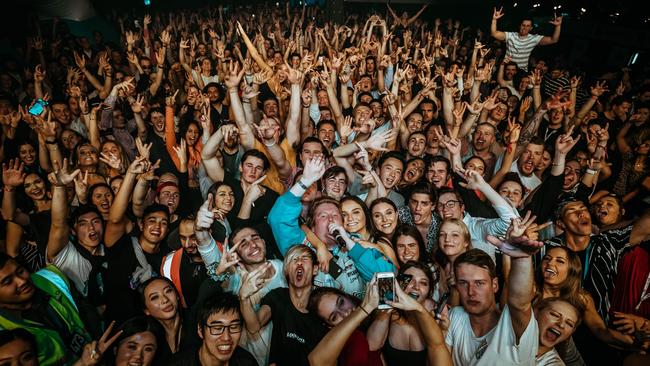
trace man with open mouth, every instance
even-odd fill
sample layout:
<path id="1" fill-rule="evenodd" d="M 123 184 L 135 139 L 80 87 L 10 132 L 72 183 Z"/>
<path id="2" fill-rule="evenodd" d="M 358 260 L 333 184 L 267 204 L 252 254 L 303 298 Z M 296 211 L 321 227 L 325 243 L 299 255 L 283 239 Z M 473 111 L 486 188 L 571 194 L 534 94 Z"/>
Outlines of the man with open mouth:
<path id="1" fill-rule="evenodd" d="M 297 243 L 307 244 L 316 249 L 319 255 L 319 265 L 321 271 L 316 274 L 315 281 L 316 285 L 335 287 L 355 296 L 362 297 L 365 291 L 365 285 L 371 279 L 375 272 L 395 272 L 395 267 L 382 253 L 373 248 L 366 248 L 351 240 L 343 241 L 347 235 L 342 228 L 343 221 L 339 202 L 329 197 L 320 197 L 313 202 L 307 218 L 308 233 L 302 230 L 299 221 L 302 210 L 301 198 L 312 185 L 317 183 L 325 172 L 325 161 L 320 155 L 307 162 L 301 178 L 288 192 L 278 198 L 269 215 L 269 223 L 271 227 L 280 251 L 284 253 Z M 332 230 L 331 225 L 337 225 L 337 230 Z M 318 240 L 310 240 L 313 234 Z M 320 258 L 329 258 L 323 261 Z"/>

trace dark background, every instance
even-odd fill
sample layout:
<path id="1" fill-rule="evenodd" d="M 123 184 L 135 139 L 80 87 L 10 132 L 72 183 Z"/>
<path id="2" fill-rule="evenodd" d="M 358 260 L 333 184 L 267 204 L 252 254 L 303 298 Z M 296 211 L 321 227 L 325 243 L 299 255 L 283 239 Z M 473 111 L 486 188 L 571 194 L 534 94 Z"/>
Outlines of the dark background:
<path id="1" fill-rule="evenodd" d="M 648 67 L 650 54 L 650 15 L 643 1 L 605 1 L 601 0 L 555 1 L 538 0 L 532 1 L 513 1 L 455 0 L 451 1 L 433 0 L 422 17 L 429 22 L 438 17 L 444 20 L 448 18 L 460 19 L 464 25 L 470 25 L 481 28 L 484 32 L 489 33 L 493 5 L 503 6 L 505 15 L 499 22 L 499 30 L 515 30 L 523 17 L 531 17 L 535 24 L 534 33 L 551 34 L 552 26 L 547 23 L 554 12 L 565 15 L 560 42 L 556 45 L 548 47 L 538 47 L 539 52 L 550 54 L 563 54 L 567 63 L 588 71 L 600 73 L 616 70 L 627 65 L 634 54 L 640 53 L 633 68 Z M 68 22 L 73 34 L 92 32 L 93 28 L 102 30 L 107 38 L 117 37 L 115 31 L 103 15 L 112 13 L 131 14 L 151 13 L 181 8 L 197 9 L 207 5 L 256 4 L 264 1 L 249 0 L 245 1 L 169 0 L 151 0 L 151 6 L 146 7 L 143 0 L 113 0 L 109 1 L 91 0 L 98 17 L 82 23 Z M 30 26 L 36 19 L 33 8 L 53 0 L 28 0 L 3 3 L 4 8 L 0 13 L 0 55 L 10 54 L 18 47 L 24 47 L 26 37 L 30 34 Z M 323 3 L 330 19 L 336 19 L 349 12 L 356 12 L 360 14 L 376 13 L 387 15 L 385 3 L 360 0 L 306 0 Z M 390 2 L 399 15 L 403 11 L 414 14 L 426 0 L 398 0 Z M 400 2 L 420 2 L 420 4 L 404 4 Z M 48 21 L 40 23 L 47 28 Z M 560 9 L 553 9 L 560 4 Z"/>

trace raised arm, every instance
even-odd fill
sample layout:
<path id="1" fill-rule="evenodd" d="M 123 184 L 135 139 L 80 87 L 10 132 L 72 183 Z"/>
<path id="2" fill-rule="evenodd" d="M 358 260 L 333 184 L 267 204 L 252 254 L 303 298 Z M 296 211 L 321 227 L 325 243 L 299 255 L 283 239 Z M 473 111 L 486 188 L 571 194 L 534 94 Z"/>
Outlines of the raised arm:
<path id="1" fill-rule="evenodd" d="M 325 366 L 337 364 L 337 359 L 345 346 L 349 338 L 361 324 L 378 305 L 379 299 L 376 278 L 372 279 L 367 288 L 363 302 L 342 321 L 327 333 L 309 355 L 309 360 L 311 365 L 321 365 Z M 355 357 L 360 363 L 367 360 L 367 354 L 360 353 Z"/>
<path id="2" fill-rule="evenodd" d="M 126 232 L 126 228 L 128 220 L 125 214 L 128 207 L 132 192 L 137 178 L 137 174 L 141 174 L 149 170 L 150 165 L 146 157 L 139 156 L 131 163 L 126 173 L 122 184 L 111 206 L 109 213 L 109 218 L 106 226 L 104 240 L 106 247 L 112 247 Z"/>
<path id="3" fill-rule="evenodd" d="M 503 7 L 502 7 L 498 10 L 497 11 L 496 6 L 493 10 L 493 15 L 491 25 L 491 36 L 500 41 L 505 41 L 506 37 L 506 36 L 505 32 L 504 32 L 497 30 L 497 25 L 498 19 L 500 19 L 504 15 L 503 11 Z"/>
<path id="4" fill-rule="evenodd" d="M 505 241 L 502 241 L 492 236 L 488 236 L 488 241 L 494 245 L 504 254 L 510 257 L 511 261 L 511 269 L 507 286 L 508 294 L 508 307 L 517 344 L 530 323 L 532 315 L 533 281 L 534 281 L 532 255 L 538 251 L 544 243 L 531 240 L 524 236 L 526 229 L 533 224 L 536 218 L 528 213 L 523 219 L 517 218 L 512 221 Z"/>
<path id="5" fill-rule="evenodd" d="M 239 65 L 231 62 L 228 75 L 226 78 L 225 82 L 230 98 L 231 106 L 240 134 L 240 141 L 245 150 L 249 150 L 253 148 L 255 143 L 255 139 L 251 125 L 247 123 L 242 104 L 239 95 L 239 85 L 244 74 L 244 69 L 239 70 Z"/>
<path id="6" fill-rule="evenodd" d="M 80 173 L 79 169 L 72 172 L 68 172 L 68 163 L 66 158 L 61 168 L 55 164 L 55 171 L 48 176 L 50 182 L 53 186 L 53 194 L 51 206 L 51 225 L 47 245 L 47 261 L 51 263 L 54 259 L 67 244 L 69 237 L 69 227 L 67 222 L 69 209 L 67 199 L 66 186 L 73 182 L 74 178 Z"/>
<path id="7" fill-rule="evenodd" d="M 236 22 L 237 32 L 242 38 L 247 47 L 248 51 L 253 59 L 260 67 L 264 71 L 271 68 L 262 57 L 246 33 L 239 21 Z"/>
<path id="8" fill-rule="evenodd" d="M 554 25 L 554 31 L 552 36 L 545 36 L 541 39 L 539 44 L 542 45 L 549 45 L 557 43 L 559 41 L 562 21 L 562 16 L 559 17 L 555 16 L 553 20 L 549 21 L 550 24 Z"/>

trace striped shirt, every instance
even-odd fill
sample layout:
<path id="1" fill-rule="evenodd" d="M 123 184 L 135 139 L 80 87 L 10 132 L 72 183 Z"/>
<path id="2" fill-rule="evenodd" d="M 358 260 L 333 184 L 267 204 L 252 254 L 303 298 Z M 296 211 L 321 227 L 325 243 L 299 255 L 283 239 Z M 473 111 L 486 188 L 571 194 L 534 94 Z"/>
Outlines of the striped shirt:
<path id="1" fill-rule="evenodd" d="M 544 37 L 541 35 L 529 34 L 521 38 L 517 32 L 505 32 L 506 36 L 506 47 L 507 45 L 506 55 L 511 57 L 512 61 L 516 63 L 518 67 L 528 72 L 528 65 L 529 57 L 532 51 L 541 40 Z"/>
<path id="2" fill-rule="evenodd" d="M 618 265 L 621 254 L 629 245 L 630 236 L 633 225 L 619 229 L 608 230 L 597 235 L 593 235 L 586 250 L 579 252 L 575 252 L 581 257 L 583 278 L 582 285 L 585 290 L 589 291 L 593 298 L 596 309 L 605 322 L 608 323 L 609 317 L 609 312 Z M 566 246 L 564 234 L 546 241 L 545 249 L 547 250 L 554 246 Z"/>

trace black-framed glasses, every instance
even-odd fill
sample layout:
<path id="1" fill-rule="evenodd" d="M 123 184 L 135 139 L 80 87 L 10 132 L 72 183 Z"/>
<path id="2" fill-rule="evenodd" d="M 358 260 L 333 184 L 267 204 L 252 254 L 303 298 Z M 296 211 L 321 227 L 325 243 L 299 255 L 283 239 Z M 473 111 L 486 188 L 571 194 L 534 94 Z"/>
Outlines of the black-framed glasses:
<path id="1" fill-rule="evenodd" d="M 445 208 L 449 209 L 453 209 L 455 206 L 461 202 L 457 200 L 451 200 L 444 203 L 438 203 L 436 207 L 439 209 Z"/>
<path id="2" fill-rule="evenodd" d="M 242 324 L 240 323 L 235 323 L 228 325 L 224 325 L 220 324 L 212 325 L 206 324 L 207 329 L 208 328 L 211 335 L 215 336 L 223 334 L 226 329 L 228 329 L 229 334 L 236 334 L 241 332 L 242 330 Z"/>

